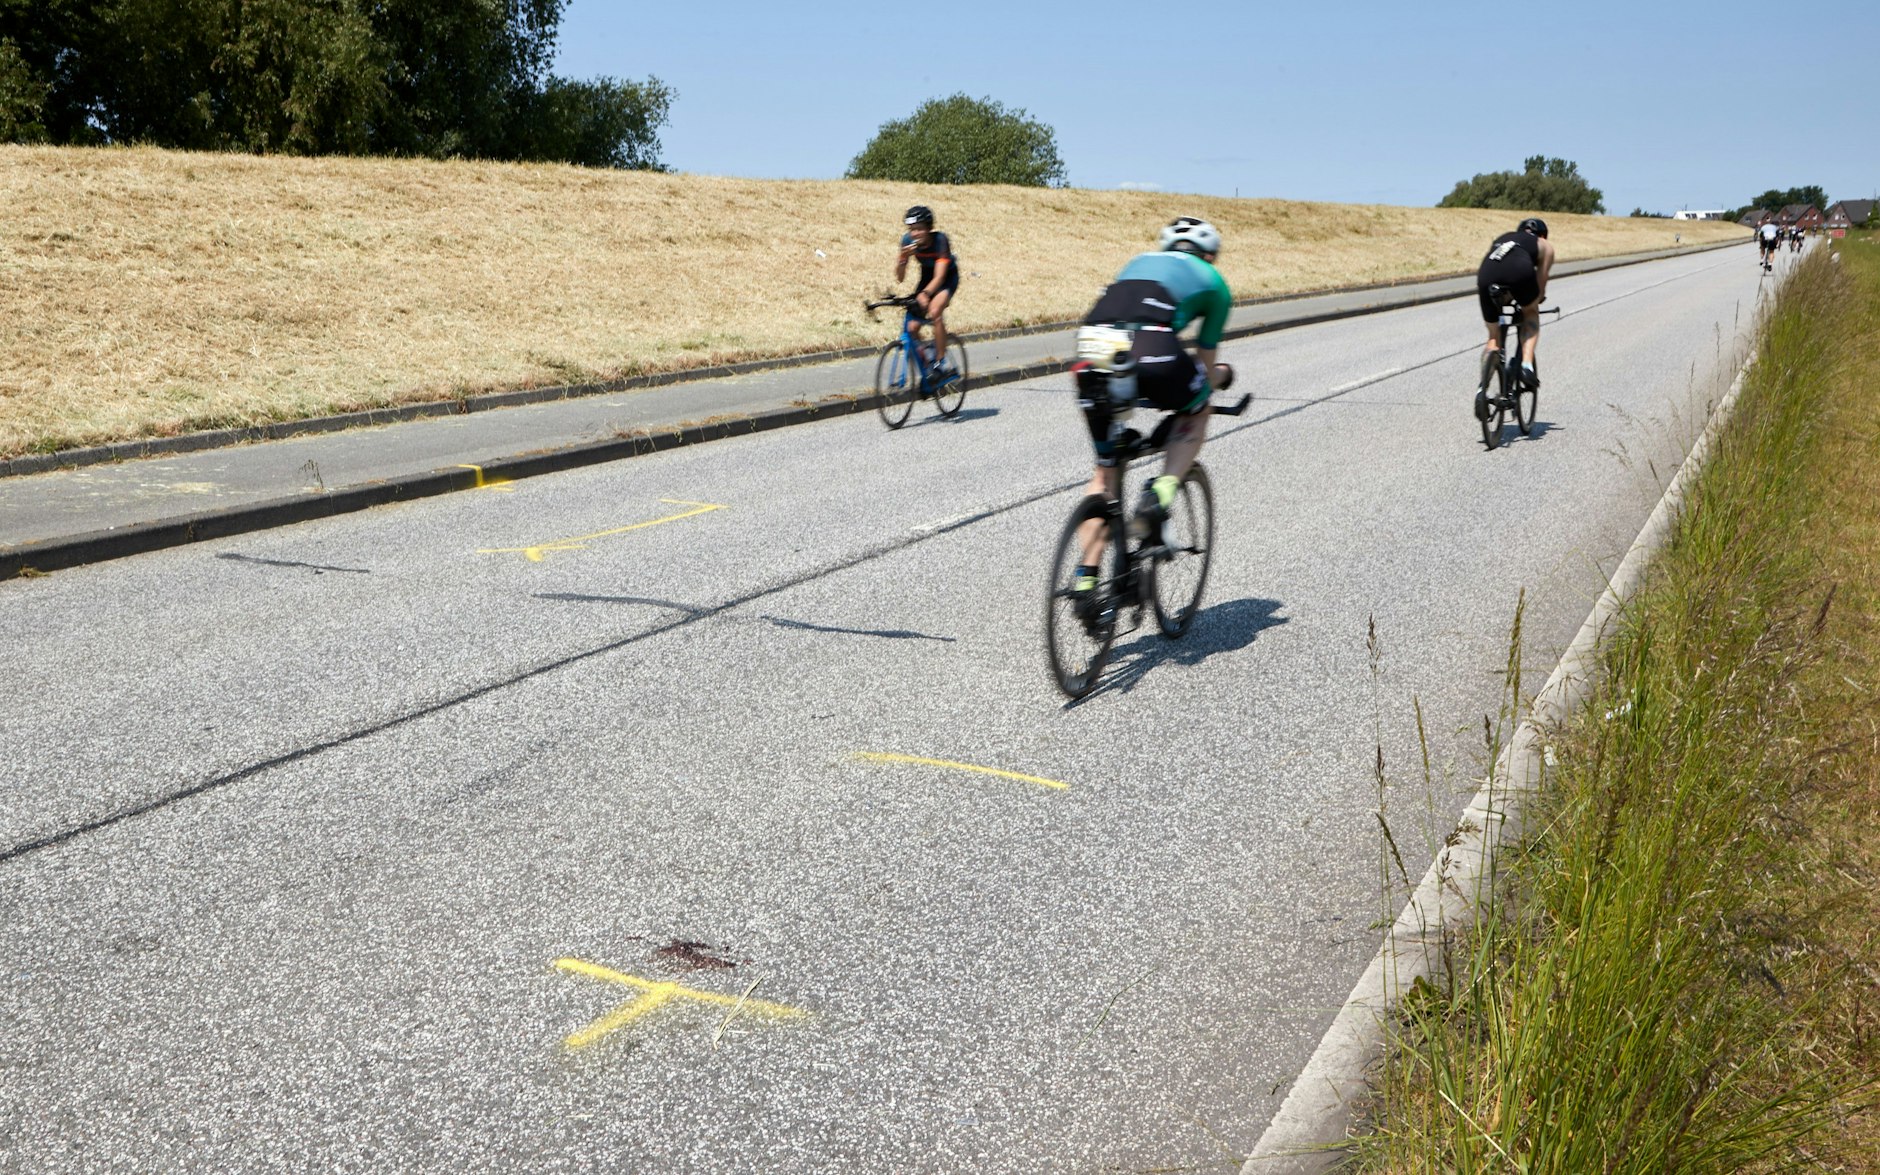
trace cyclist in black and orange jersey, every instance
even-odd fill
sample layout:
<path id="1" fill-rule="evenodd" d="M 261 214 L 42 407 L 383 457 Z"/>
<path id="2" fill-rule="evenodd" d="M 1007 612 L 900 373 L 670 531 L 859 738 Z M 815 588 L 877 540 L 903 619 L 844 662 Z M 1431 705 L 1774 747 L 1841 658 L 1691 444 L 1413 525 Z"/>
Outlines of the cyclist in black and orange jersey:
<path id="1" fill-rule="evenodd" d="M 903 218 L 906 231 L 902 237 L 895 268 L 896 284 L 904 279 L 910 257 L 919 263 L 919 282 L 915 293 L 921 317 L 932 325 L 935 360 L 942 383 L 958 376 L 957 369 L 946 361 L 947 333 L 943 315 L 959 286 L 958 268 L 947 235 L 934 229 L 934 214 L 928 206 L 917 205 L 908 209 Z"/>

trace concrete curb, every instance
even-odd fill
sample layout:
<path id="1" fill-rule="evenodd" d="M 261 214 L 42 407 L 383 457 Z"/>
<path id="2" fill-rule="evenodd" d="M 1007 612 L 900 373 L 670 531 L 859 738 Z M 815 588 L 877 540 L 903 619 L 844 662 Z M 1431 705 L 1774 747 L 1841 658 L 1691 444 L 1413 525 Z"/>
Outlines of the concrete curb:
<path id="1" fill-rule="evenodd" d="M 873 396 L 833 397 L 813 405 L 778 408 L 735 419 L 685 425 L 553 450 L 496 457 L 477 466 L 455 466 L 342 487 L 326 492 L 297 495 L 19 545 L 0 549 L 0 580 L 49 572 L 401 502 L 659 452 L 676 447 L 803 424 L 872 409 Z M 1471 296 L 1474 290 L 1429 293 L 1385 303 L 1345 308 L 1230 329 L 1223 337 L 1229 340 Z M 1065 361 L 1053 358 L 972 376 L 964 383 L 967 391 L 1058 375 Z M 300 423 L 311 433 L 411 417 L 364 413 Z M 1742 244 L 1734 241 L 1591 265 L 1575 273 L 1593 272 Z M 1075 323 L 1000 332 L 996 337 L 1069 328 Z M 704 376 L 696 371 L 663 378 L 665 383 Z M 540 393 L 506 393 L 502 395 L 563 398 L 546 390 Z M 426 415 L 458 411 L 450 403 Z M 761 361 L 775 366 L 797 365 L 800 361 Z M 94 464 L 144 453 L 99 458 Z M 1404 284 L 1451 279 L 1417 278 Z M 252 440 L 254 430 L 233 430 Z M 873 354 L 877 347 L 859 350 L 858 355 Z M 194 437 L 170 438 L 181 445 Z M 1310 295 L 1285 295 L 1280 301 Z M 1388 288 L 1389 283 L 1358 290 Z M 206 441 L 199 448 L 219 447 Z"/>
<path id="2" fill-rule="evenodd" d="M 1440 975 L 1445 945 L 1475 921 L 1478 900 L 1496 872 L 1498 850 L 1521 835 L 1521 800 L 1539 790 L 1545 771 L 1545 731 L 1556 728 L 1584 703 L 1598 674 L 1597 653 L 1609 628 L 1636 591 L 1651 560 L 1670 535 L 1691 482 L 1703 470 L 1716 435 L 1729 420 L 1756 354 L 1752 350 L 1610 581 L 1539 693 L 1441 852 L 1436 857 L 1240 1171 L 1245 1175 L 1320 1175 L 1349 1158 L 1349 1130 L 1356 1104 L 1370 1093 L 1366 1073 L 1382 1057 L 1385 1024 L 1401 993 L 1417 981 Z"/>
<path id="3" fill-rule="evenodd" d="M 208 430 L 171 437 L 151 438 L 0 459 L 0 479 L 158 456 L 197 452 L 244 444 L 592 396 L 651 389 L 675 384 L 862 358 L 880 351 L 881 343 L 588 383 L 487 393 L 247 427 Z M 1236 300 L 1236 308 L 1342 293 L 1358 293 L 1468 277 L 1468 271 L 1415 276 L 1362 285 L 1292 292 Z M 1072 329 L 1079 322 L 1071 320 L 961 334 L 965 342 L 986 341 Z M 1644 254 L 1603 265 L 1591 258 L 1584 273 L 1745 243 L 1730 241 Z M 1395 304 L 1419 305 L 1425 299 Z"/>

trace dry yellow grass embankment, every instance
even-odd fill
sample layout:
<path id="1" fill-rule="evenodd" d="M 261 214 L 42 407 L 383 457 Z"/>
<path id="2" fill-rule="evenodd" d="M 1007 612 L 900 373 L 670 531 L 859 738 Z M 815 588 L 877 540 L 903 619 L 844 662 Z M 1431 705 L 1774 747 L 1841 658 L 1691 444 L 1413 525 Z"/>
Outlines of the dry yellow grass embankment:
<path id="1" fill-rule="evenodd" d="M 930 202 L 960 251 L 966 280 L 950 321 L 966 331 L 1076 317 L 1129 255 L 1151 245 L 1156 227 L 1179 212 L 1209 216 L 1226 234 L 1222 268 L 1238 297 L 1472 269 L 1488 239 L 1514 222 L 1510 213 L 1207 198 L 1148 193 L 1002 188 L 935 189 L 876 182 L 744 180 L 477 162 L 285 157 L 0 146 L 0 456 L 203 428 L 257 423 L 504 388 L 555 384 L 855 345 L 887 336 L 860 313 L 860 294 L 886 286 L 905 206 Z M 1736 225 L 1557 216 L 1549 218 L 1562 259 L 1620 253 L 1740 235 Z"/>

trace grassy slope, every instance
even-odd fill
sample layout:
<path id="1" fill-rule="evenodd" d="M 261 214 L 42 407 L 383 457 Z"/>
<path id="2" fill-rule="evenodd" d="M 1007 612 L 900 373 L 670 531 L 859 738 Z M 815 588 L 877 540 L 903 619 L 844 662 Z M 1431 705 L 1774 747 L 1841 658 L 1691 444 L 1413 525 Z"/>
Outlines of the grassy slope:
<path id="1" fill-rule="evenodd" d="M 1372 1165 L 1394 1171 L 1595 1171 L 1880 1170 L 1880 1125 L 1866 1109 L 1880 1065 L 1880 847 L 1873 830 L 1880 811 L 1880 510 L 1880 436 L 1872 409 L 1880 384 L 1880 245 L 1850 240 L 1839 266 L 1814 256 L 1767 319 L 1742 400 L 1664 553 L 1607 649 L 1603 691 L 1554 745 L 1559 762 L 1537 807 L 1539 834 L 1519 860 L 1485 927 L 1458 953 L 1454 984 L 1414 1002 L 1380 1100 Z"/>
<path id="2" fill-rule="evenodd" d="M 999 187 L 939 190 L 887 183 L 762 181 L 597 171 L 558 166 L 409 160 L 264 158 L 172 152 L 0 146 L 0 323 L 0 456 L 138 436 L 304 416 L 497 388 L 562 383 L 853 345 L 885 336 L 859 313 L 859 295 L 887 284 L 903 207 L 927 201 L 954 236 L 967 278 L 952 323 L 965 331 L 1079 316 L 1100 286 L 1174 214 L 1195 211 L 1222 225 L 1228 242 L 1221 266 L 1238 296 L 1261 295 L 1473 268 L 1484 242 L 1515 219 L 1507 213 Z M 1734 225 L 1552 216 L 1553 236 L 1563 258 L 1604 255 L 1742 235 Z"/>

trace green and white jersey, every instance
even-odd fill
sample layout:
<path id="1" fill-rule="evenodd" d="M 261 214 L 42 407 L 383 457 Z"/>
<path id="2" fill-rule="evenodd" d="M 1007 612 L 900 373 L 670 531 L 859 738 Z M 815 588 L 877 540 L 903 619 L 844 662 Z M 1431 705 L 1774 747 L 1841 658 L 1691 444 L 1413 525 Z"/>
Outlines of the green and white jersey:
<path id="1" fill-rule="evenodd" d="M 1223 336 L 1232 306 L 1232 295 L 1226 282 L 1215 266 L 1195 255 L 1179 251 L 1160 251 L 1141 254 L 1131 260 L 1117 276 L 1115 285 L 1135 281 L 1153 282 L 1167 291 L 1173 301 L 1169 323 L 1177 332 L 1196 319 L 1202 320 L 1196 344 L 1203 349 L 1217 348 Z"/>

